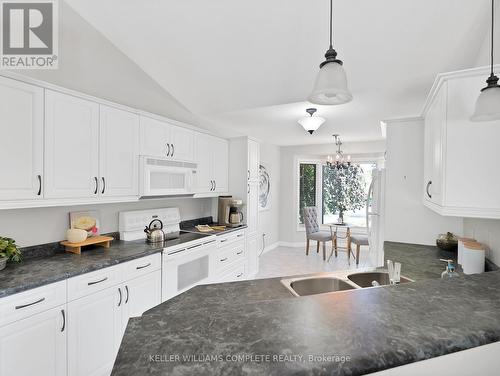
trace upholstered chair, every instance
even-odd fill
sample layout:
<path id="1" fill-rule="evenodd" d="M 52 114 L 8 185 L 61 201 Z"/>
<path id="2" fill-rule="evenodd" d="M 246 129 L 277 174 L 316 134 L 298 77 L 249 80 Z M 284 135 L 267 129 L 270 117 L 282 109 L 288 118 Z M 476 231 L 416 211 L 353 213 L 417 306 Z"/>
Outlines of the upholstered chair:
<path id="1" fill-rule="evenodd" d="M 303 210 L 303 216 L 306 233 L 306 255 L 309 255 L 310 240 L 314 240 L 317 241 L 317 253 L 319 253 L 320 243 L 323 242 L 323 260 L 326 260 L 326 242 L 333 241 L 330 231 L 321 231 L 318 221 L 317 211 L 316 207 L 304 207 Z"/>
<path id="2" fill-rule="evenodd" d="M 369 245 L 368 236 L 366 235 L 352 235 L 349 237 L 348 244 L 348 256 L 350 252 L 351 254 L 352 252 L 352 244 L 353 242 L 356 246 L 356 255 L 355 257 L 356 261 L 356 265 L 359 265 L 360 249 L 361 246 L 367 246 Z"/>

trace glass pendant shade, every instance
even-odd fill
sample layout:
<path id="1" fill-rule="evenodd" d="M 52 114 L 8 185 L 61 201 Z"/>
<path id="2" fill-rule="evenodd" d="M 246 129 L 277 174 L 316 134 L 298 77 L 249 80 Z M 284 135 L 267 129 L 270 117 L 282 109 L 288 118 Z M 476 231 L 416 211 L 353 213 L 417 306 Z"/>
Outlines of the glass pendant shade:
<path id="1" fill-rule="evenodd" d="M 325 121 L 325 119 L 321 117 L 311 116 L 307 117 L 305 117 L 299 120 L 298 121 L 298 122 L 305 130 L 311 134 L 319 128 Z"/>
<path id="2" fill-rule="evenodd" d="M 336 62 L 330 62 L 322 66 L 317 76 L 313 90 L 311 94 L 308 98 L 309 101 L 315 104 L 328 105 L 337 105 L 346 103 L 351 101 L 353 97 L 348 88 L 346 74 L 342 65 Z"/>
<path id="3" fill-rule="evenodd" d="M 480 94 L 476 102 L 475 111 L 469 120 L 476 122 L 500 120 L 500 86 L 494 86 L 483 89 Z"/>

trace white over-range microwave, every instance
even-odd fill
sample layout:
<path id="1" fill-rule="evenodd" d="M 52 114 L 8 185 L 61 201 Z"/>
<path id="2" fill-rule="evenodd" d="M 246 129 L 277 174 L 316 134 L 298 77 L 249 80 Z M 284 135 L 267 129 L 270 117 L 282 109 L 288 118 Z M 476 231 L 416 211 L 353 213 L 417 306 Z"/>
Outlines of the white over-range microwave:
<path id="1" fill-rule="evenodd" d="M 174 161 L 155 157 L 141 156 L 139 161 L 140 183 L 140 197 L 146 197 L 193 194 L 193 185 L 197 168 L 197 163 Z"/>

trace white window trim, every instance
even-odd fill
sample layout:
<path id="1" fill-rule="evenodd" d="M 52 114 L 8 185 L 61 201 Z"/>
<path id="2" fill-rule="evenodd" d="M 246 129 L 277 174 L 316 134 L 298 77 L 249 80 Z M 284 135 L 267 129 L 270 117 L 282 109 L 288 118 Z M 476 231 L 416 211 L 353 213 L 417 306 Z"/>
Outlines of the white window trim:
<path id="1" fill-rule="evenodd" d="M 315 157 L 296 156 L 294 159 L 295 169 L 294 177 L 295 181 L 294 203 L 295 213 L 296 232 L 305 232 L 305 225 L 299 223 L 300 173 L 300 164 L 317 164 L 316 173 L 316 205 L 318 216 L 317 220 L 321 227 L 328 229 L 330 228 L 326 225 L 322 224 L 322 217 L 321 219 L 322 209 L 322 167 L 325 163 L 326 158 L 322 159 Z M 377 167 L 383 165 L 383 157 L 371 157 L 371 158 L 364 156 L 351 156 L 351 162 L 362 164 L 373 163 L 377 165 Z M 362 227 L 354 227 L 350 229 L 355 233 L 363 233 Z"/>

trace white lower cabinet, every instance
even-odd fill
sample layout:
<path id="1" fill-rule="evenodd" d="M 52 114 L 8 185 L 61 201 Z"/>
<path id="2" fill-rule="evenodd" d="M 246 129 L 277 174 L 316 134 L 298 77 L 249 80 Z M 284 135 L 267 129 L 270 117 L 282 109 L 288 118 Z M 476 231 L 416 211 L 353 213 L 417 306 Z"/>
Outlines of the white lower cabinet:
<path id="1" fill-rule="evenodd" d="M 161 303 L 161 270 L 158 270 L 143 276 L 134 279 L 124 283 L 125 297 L 123 321 L 123 332 L 125 329 L 129 318 L 134 317 L 139 317 L 146 311 Z"/>
<path id="2" fill-rule="evenodd" d="M 0 376 L 61 376 L 66 375 L 66 340 L 67 336 L 66 307 L 63 305 L 9 324 L 0 328 Z"/>
<path id="3" fill-rule="evenodd" d="M 115 286 L 68 303 L 68 375 L 73 376 L 91 376 L 110 375 L 122 336 L 122 307 L 125 298 L 120 286 Z"/>

